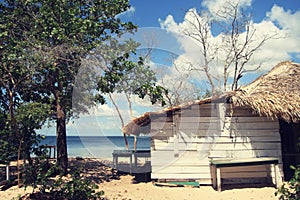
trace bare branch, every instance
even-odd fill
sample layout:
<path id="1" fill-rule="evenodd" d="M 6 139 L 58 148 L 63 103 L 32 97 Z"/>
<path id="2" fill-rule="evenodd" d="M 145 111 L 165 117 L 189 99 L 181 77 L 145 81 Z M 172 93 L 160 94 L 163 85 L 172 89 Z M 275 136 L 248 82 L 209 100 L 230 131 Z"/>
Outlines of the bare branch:
<path id="1" fill-rule="evenodd" d="M 215 86 L 212 75 L 210 72 L 210 68 L 209 65 L 215 58 L 215 54 L 216 50 L 211 49 L 211 44 L 208 37 L 209 37 L 211 25 L 211 20 L 208 15 L 207 13 L 196 13 L 196 11 L 192 10 L 193 11 L 189 11 L 192 16 L 194 20 L 194 21 L 189 20 L 187 21 L 189 24 L 191 28 L 191 30 L 184 30 L 183 33 L 188 36 L 192 38 L 199 43 L 201 48 L 200 51 L 200 55 L 204 57 L 204 62 L 203 64 L 199 64 L 196 66 L 194 66 L 195 64 L 190 63 L 190 70 L 194 70 L 203 71 L 205 74 L 211 87 L 211 92 L 213 96 L 215 93 Z"/>

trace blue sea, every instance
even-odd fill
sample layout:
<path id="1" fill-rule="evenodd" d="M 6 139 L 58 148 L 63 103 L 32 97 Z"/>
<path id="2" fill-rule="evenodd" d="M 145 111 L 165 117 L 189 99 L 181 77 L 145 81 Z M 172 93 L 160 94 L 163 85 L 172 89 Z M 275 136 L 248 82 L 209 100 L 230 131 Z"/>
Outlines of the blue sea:
<path id="1" fill-rule="evenodd" d="M 125 142 L 123 136 L 67 136 L 67 147 L 69 157 L 100 158 L 112 158 L 112 154 L 113 150 L 126 149 Z M 151 144 L 150 137 L 138 137 L 137 144 L 137 150 L 150 150 Z M 56 145 L 56 136 L 48 136 L 40 143 L 43 144 L 52 145 Z M 129 145 L 130 149 L 133 149 L 133 144 L 134 138 L 128 136 L 127 138 Z"/>

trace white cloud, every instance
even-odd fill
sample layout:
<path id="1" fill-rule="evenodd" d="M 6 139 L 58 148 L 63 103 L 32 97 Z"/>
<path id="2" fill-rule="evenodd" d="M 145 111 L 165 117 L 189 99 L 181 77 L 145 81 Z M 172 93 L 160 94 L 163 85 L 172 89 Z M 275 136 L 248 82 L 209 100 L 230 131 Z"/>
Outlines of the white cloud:
<path id="1" fill-rule="evenodd" d="M 298 10 L 297 12 L 293 13 L 289 10 L 285 11 L 284 8 L 274 5 L 271 10 L 271 11 L 266 14 L 269 19 L 273 22 L 277 24 L 281 29 L 282 27 L 282 31 L 285 31 L 286 35 L 285 39 L 283 40 L 276 41 L 278 49 L 281 48 L 281 51 L 284 51 L 289 53 L 293 53 L 298 61 L 300 58 L 300 20 L 299 22 L 300 16 L 300 11 Z"/>
<path id="2" fill-rule="evenodd" d="M 289 10 L 285 11 L 282 7 L 276 5 L 276 4 L 272 7 L 271 11 L 266 14 L 268 18 L 274 22 L 278 23 L 278 24 L 282 29 L 287 30 L 296 35 L 299 37 L 300 35 L 300 21 L 299 23 L 300 16 L 300 11 L 293 13 Z"/>
<path id="3" fill-rule="evenodd" d="M 262 64 L 262 71 L 268 70 L 280 62 L 286 60 L 290 60 L 292 56 L 288 53 L 293 53 L 300 58 L 299 48 L 300 50 L 300 11 L 293 13 L 288 10 L 286 11 L 281 7 L 274 5 L 271 11 L 266 14 L 268 18 L 260 22 L 252 24 L 253 30 L 255 30 L 255 36 L 252 42 L 253 48 L 264 37 L 267 35 L 276 34 L 275 39 L 268 40 L 261 48 L 256 51 L 247 67 L 252 68 L 258 66 L 258 64 Z M 184 52 L 183 54 L 179 56 L 175 63 L 180 63 L 183 72 L 186 65 L 183 64 L 186 59 L 199 66 L 203 63 L 203 59 L 201 56 L 201 48 L 198 42 L 190 39 L 182 36 L 176 36 Z M 178 23 L 176 23 L 170 14 L 165 20 L 160 20 L 161 27 L 170 31 L 178 31 L 182 33 L 185 29 L 191 32 L 195 32 L 197 27 L 193 26 L 189 22 L 195 21 L 195 17 L 196 15 L 201 22 L 202 18 L 196 14 L 196 10 L 193 8 L 187 12 L 183 21 Z M 215 54 L 215 61 L 210 63 L 211 69 L 211 73 L 216 77 L 221 77 L 223 73 L 223 67 L 224 53 L 221 51 Z M 221 0 L 205 0 L 202 5 L 207 7 L 209 11 L 214 12 L 220 9 L 225 2 Z M 211 47 L 217 46 L 223 42 L 221 34 L 214 36 L 209 31 L 208 38 Z M 240 1 L 240 7 L 251 6 L 251 0 Z M 239 37 L 244 37 L 246 33 L 242 33 Z M 202 77 L 205 77 L 202 72 Z"/>
<path id="4" fill-rule="evenodd" d="M 110 114 L 114 112 L 114 111 L 112 107 L 107 104 L 103 104 L 105 105 L 101 105 L 97 106 L 97 112 L 94 114 L 98 117 L 106 117 L 112 115 Z"/>
<path id="5" fill-rule="evenodd" d="M 198 82 L 203 82 L 206 78 L 204 72 L 198 71 L 191 71 L 191 65 L 198 68 L 204 65 L 204 59 L 201 53 L 202 52 L 202 48 L 200 43 L 191 37 L 184 35 L 184 32 L 197 33 L 198 25 L 198 21 L 204 22 L 206 19 L 201 18 L 197 13 L 196 9 L 192 7 L 186 14 L 183 21 L 180 23 L 176 23 L 173 18 L 169 15 L 165 21 L 161 20 L 160 22 L 161 28 L 167 29 L 169 31 L 177 32 L 177 34 L 174 34 L 181 46 L 181 48 L 185 52 L 179 56 L 174 62 L 180 74 L 183 75 L 189 73 L 190 78 L 198 79 Z M 216 43 L 220 43 L 221 38 L 213 36 L 210 30 L 208 31 L 207 39 L 210 44 L 211 52 L 213 52 L 213 49 Z M 213 66 L 213 70 L 218 71 L 218 69 Z M 211 72 L 217 76 L 217 72 Z M 215 62 L 211 64 L 216 65 Z"/>
<path id="6" fill-rule="evenodd" d="M 121 133 L 121 128 L 122 128 L 120 119 L 118 114 L 115 108 L 111 102 L 107 99 L 107 104 L 95 106 L 94 108 L 91 108 L 88 114 L 81 115 L 79 119 L 73 120 L 73 123 L 68 123 L 68 128 L 76 132 L 81 136 L 86 135 L 99 135 L 108 133 L 113 132 L 117 133 Z M 122 104 L 121 95 L 119 94 L 113 94 L 113 95 L 118 103 L 119 109 L 126 125 L 130 120 L 129 114 L 129 110 L 124 101 Z"/>
<path id="7" fill-rule="evenodd" d="M 233 5 L 238 5 L 240 9 L 241 8 L 244 8 L 250 6 L 251 6 L 252 0 L 205 0 L 202 2 L 202 6 L 206 7 L 211 14 L 216 17 L 216 14 L 222 12 L 220 13 L 224 12 L 224 8 L 225 8 L 227 3 L 229 2 Z"/>
<path id="8" fill-rule="evenodd" d="M 131 17 L 135 12 L 135 7 L 131 6 L 129 9 L 124 12 L 121 13 L 116 16 L 116 18 L 125 17 Z"/>
<path id="9" fill-rule="evenodd" d="M 264 70 L 268 70 L 273 67 L 280 62 L 285 60 L 289 60 L 290 58 L 289 54 L 288 53 L 290 49 L 290 43 L 293 43 L 294 38 L 287 38 L 286 36 L 288 32 L 286 30 L 282 30 L 277 27 L 273 22 L 264 20 L 259 23 L 255 23 L 252 27 L 256 30 L 256 34 L 254 40 L 258 41 L 262 38 L 267 34 L 276 34 L 276 39 L 273 39 L 268 41 L 258 50 L 254 54 L 252 59 L 252 63 L 257 63 L 255 64 L 263 63 L 264 69 Z"/>
<path id="10" fill-rule="evenodd" d="M 194 26 L 191 24 L 197 24 L 196 21 L 195 16 L 198 15 L 196 11 L 196 9 L 192 8 L 186 14 L 183 21 L 184 22 L 178 23 L 175 22 L 172 16 L 168 16 L 165 21 L 161 21 L 160 26 L 161 24 L 161 28 L 165 29 L 174 33 L 174 37 L 176 37 L 179 42 L 181 49 L 183 49 L 185 53 L 180 55 L 178 59 L 175 64 L 179 67 L 182 67 L 182 74 L 187 69 L 189 64 L 199 65 L 203 65 L 203 58 L 200 56 L 201 48 L 200 44 L 191 37 L 184 35 L 184 32 L 189 31 L 187 32 L 193 33 L 193 32 L 197 33 L 198 26 Z M 213 43 L 212 39 L 213 37 L 211 33 L 209 31 L 208 36 L 208 40 L 211 40 L 211 43 Z M 198 20 L 203 20 L 200 18 L 198 18 Z"/>
<path id="11" fill-rule="evenodd" d="M 180 31 L 179 28 L 172 15 L 168 15 L 165 20 L 163 20 L 159 18 L 158 20 L 160 24 L 161 28 L 168 30 L 171 30 L 175 32 L 179 32 Z"/>

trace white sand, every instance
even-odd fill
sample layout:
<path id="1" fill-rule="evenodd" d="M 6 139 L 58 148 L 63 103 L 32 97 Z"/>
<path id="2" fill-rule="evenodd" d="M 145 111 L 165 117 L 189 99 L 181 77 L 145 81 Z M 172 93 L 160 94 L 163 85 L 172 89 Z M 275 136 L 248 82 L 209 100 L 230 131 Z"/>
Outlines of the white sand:
<path id="1" fill-rule="evenodd" d="M 105 194 L 104 197 L 110 199 L 119 200 L 130 200 L 128 199 L 137 200 L 150 200 L 155 199 L 168 200 L 178 199 L 182 200 L 184 199 L 188 200 L 192 199 L 219 200 L 217 199 L 229 200 L 238 199 L 249 200 L 254 200 L 258 199 L 265 200 L 272 200 L 279 199 L 274 196 L 275 188 L 270 187 L 237 189 L 225 190 L 219 193 L 209 186 L 200 186 L 200 188 L 178 187 L 161 187 L 153 185 L 151 182 L 147 183 L 141 183 L 135 184 L 133 180 L 134 176 L 126 175 L 120 177 L 120 180 L 113 180 L 109 182 L 106 182 L 99 184 L 99 190 L 104 190 Z M 15 186 L 5 191 L 0 191 L 0 199 L 7 200 L 11 199 L 27 193 L 31 192 L 31 188 L 28 188 L 25 192 L 23 188 L 19 188 Z"/>
<path id="2" fill-rule="evenodd" d="M 142 200 L 160 199 L 164 200 L 181 199 L 179 200 L 188 199 L 186 200 L 192 199 L 219 200 L 217 199 L 229 200 L 233 199 L 252 200 L 260 199 L 261 200 L 273 200 L 277 199 L 274 194 L 276 190 L 274 187 L 263 187 L 256 188 L 254 187 L 238 189 L 226 189 L 220 193 L 216 191 L 210 186 L 200 186 L 200 188 L 182 187 L 163 187 L 155 186 L 152 182 L 144 183 L 136 183 L 133 176 L 129 175 L 119 176 L 119 180 L 112 179 L 108 182 L 104 181 L 105 182 L 99 184 L 99 190 L 103 190 L 105 193 L 104 197 L 110 199 L 119 200 L 130 200 L 128 199 L 137 200 Z M 26 191 L 22 188 L 17 188 L 19 187 L 15 186 L 5 191 L 0 191 L 0 199 L 7 200 L 30 193 L 32 190 L 29 186 Z M 89 163 L 86 167 L 88 176 L 99 177 L 99 174 L 105 172 L 112 172 L 111 168 L 101 166 L 97 164 L 93 158 L 93 163 Z"/>
<path id="3" fill-rule="evenodd" d="M 210 186 L 200 186 L 200 188 L 176 187 L 160 187 L 156 186 L 151 183 L 142 183 L 134 184 L 132 176 L 126 175 L 128 176 L 122 176 L 120 180 L 114 180 L 110 182 L 106 182 L 100 185 L 100 189 L 104 190 L 105 194 L 104 196 L 110 199 L 140 199 L 148 200 L 155 199 L 170 199 L 168 200 L 177 199 L 187 199 L 185 200 L 194 199 L 209 199 L 213 200 L 220 199 L 228 200 L 230 199 L 257 200 L 255 199 L 272 200 L 277 199 L 274 194 L 276 190 L 272 187 L 252 188 L 239 189 L 225 190 L 220 193 L 216 191 Z"/>

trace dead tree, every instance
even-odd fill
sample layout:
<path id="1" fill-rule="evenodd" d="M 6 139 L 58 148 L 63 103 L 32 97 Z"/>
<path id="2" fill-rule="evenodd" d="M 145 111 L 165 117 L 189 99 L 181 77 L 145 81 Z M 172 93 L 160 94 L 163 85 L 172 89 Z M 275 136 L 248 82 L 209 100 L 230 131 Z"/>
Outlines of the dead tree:
<path id="1" fill-rule="evenodd" d="M 256 30 L 253 23 L 251 15 L 241 8 L 240 8 L 238 3 L 234 3 L 227 1 L 224 6 L 217 14 L 219 23 L 223 31 L 223 44 L 220 49 L 224 52 L 223 85 L 225 92 L 228 86 L 228 78 L 232 76 L 233 80 L 231 84 L 231 90 L 235 90 L 238 89 L 238 83 L 241 78 L 248 72 L 252 72 L 257 70 L 261 67 L 261 63 L 257 64 L 256 66 L 251 68 L 247 68 L 247 65 L 253 56 L 255 52 L 261 48 L 268 40 L 279 38 L 279 33 L 275 31 L 276 32 L 269 32 L 262 35 L 258 38 Z"/>
<path id="2" fill-rule="evenodd" d="M 184 29 L 183 32 L 185 35 L 190 37 L 196 41 L 200 46 L 200 54 L 203 59 L 203 62 L 195 65 L 193 64 L 191 69 L 196 70 L 203 71 L 205 74 L 211 88 L 211 94 L 214 95 L 216 94 L 216 89 L 214 81 L 215 77 L 212 75 L 211 71 L 210 64 L 215 58 L 216 53 L 217 49 L 215 45 L 213 45 L 211 32 L 211 28 L 213 21 L 211 16 L 206 12 L 201 12 L 197 13 L 195 9 L 193 9 L 188 11 L 188 14 L 190 14 L 191 18 L 186 20 L 189 28 Z"/>

